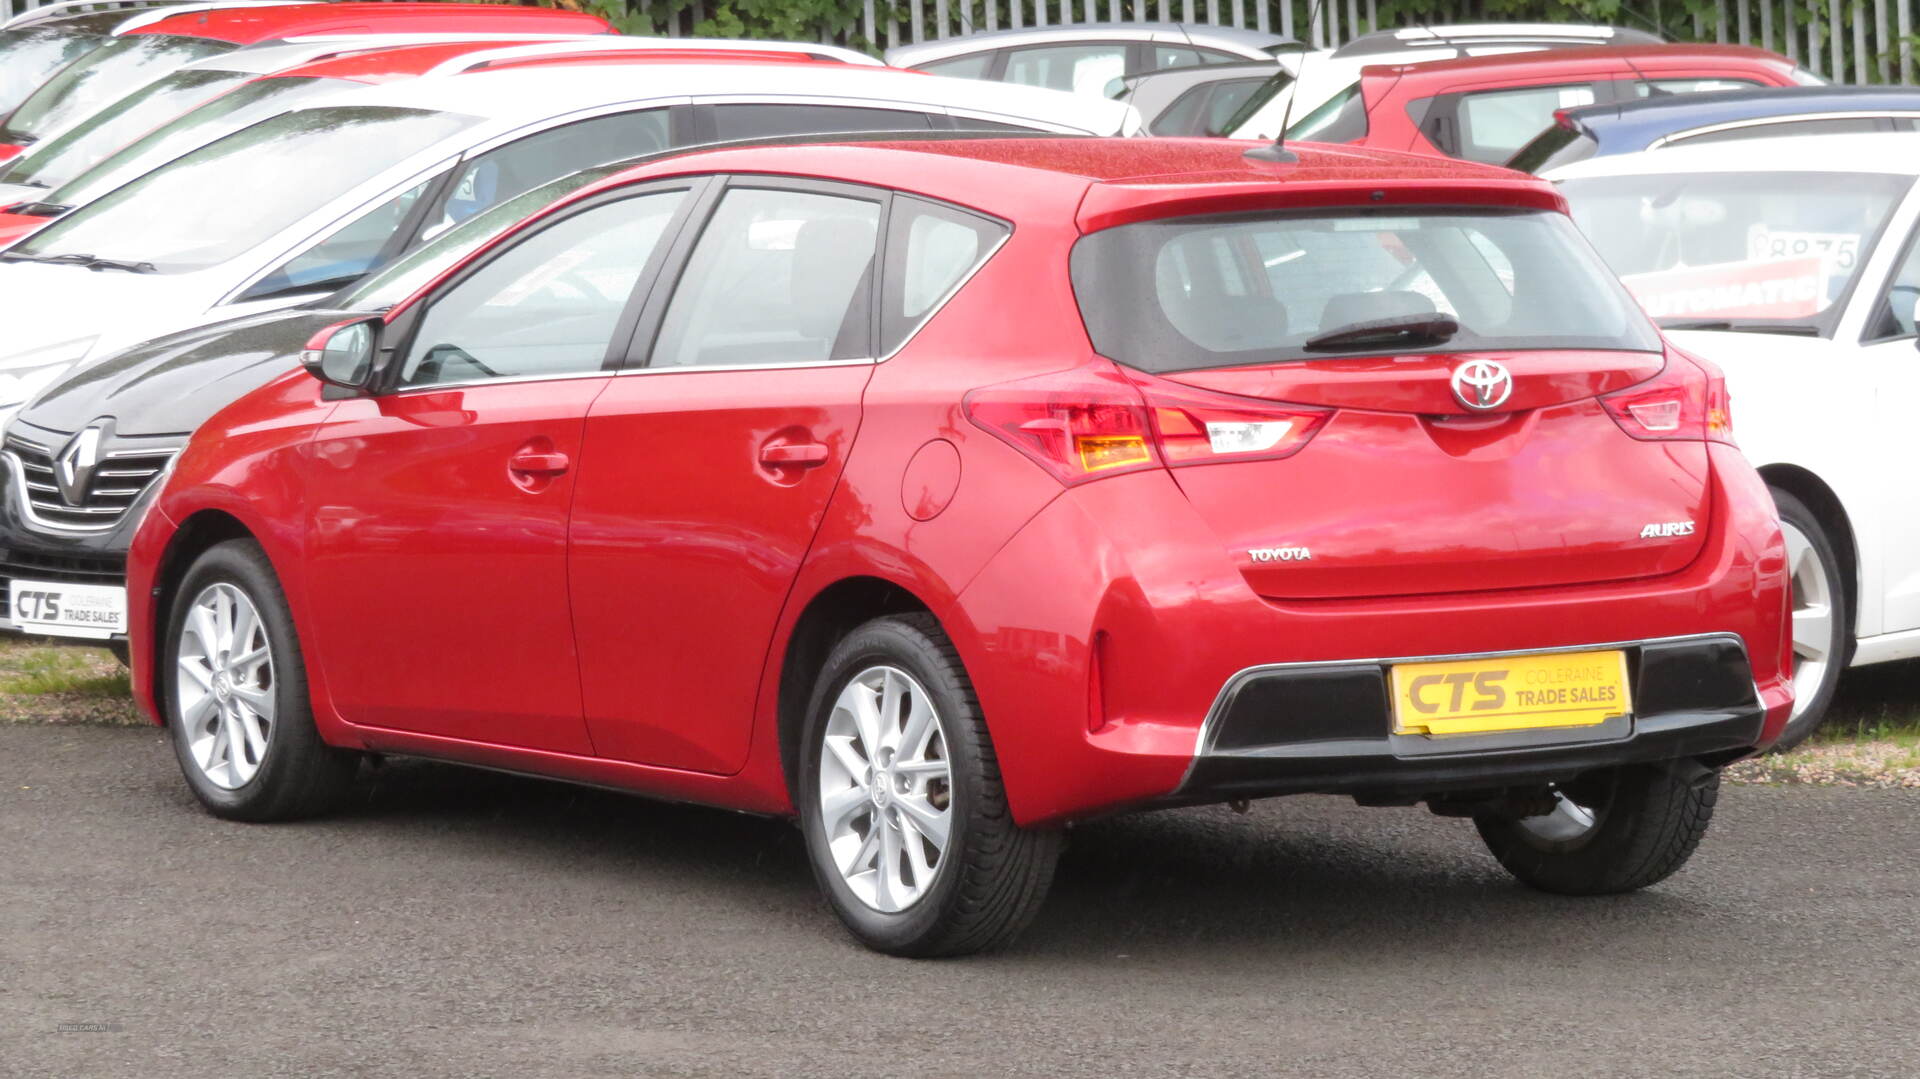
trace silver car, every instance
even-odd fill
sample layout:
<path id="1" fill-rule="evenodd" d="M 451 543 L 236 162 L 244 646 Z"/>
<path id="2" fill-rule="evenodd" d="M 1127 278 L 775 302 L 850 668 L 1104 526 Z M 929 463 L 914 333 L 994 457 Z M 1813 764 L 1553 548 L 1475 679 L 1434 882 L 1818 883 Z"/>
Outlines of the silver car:
<path id="1" fill-rule="evenodd" d="M 978 33 L 957 38 L 896 47 L 885 54 L 887 64 L 945 75 L 1014 83 L 1105 96 L 1119 92 L 1122 77 L 1179 68 L 1257 60 L 1287 64 L 1304 51 L 1305 46 L 1289 37 L 1253 30 L 1200 24 L 1111 22 L 1069 24 Z"/>

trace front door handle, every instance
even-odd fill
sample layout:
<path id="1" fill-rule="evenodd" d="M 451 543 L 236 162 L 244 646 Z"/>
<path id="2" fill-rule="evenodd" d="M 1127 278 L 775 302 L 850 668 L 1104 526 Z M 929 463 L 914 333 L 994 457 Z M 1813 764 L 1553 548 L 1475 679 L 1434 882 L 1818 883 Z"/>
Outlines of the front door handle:
<path id="1" fill-rule="evenodd" d="M 774 467 L 816 467 L 826 463 L 830 455 L 827 445 L 816 443 L 774 443 L 761 447 L 760 458 L 763 465 Z"/>
<path id="2" fill-rule="evenodd" d="M 509 469 L 516 473 L 529 476 L 550 477 L 565 473 L 570 466 L 569 458 L 562 452 L 536 452 L 524 451 L 516 454 L 509 460 Z"/>

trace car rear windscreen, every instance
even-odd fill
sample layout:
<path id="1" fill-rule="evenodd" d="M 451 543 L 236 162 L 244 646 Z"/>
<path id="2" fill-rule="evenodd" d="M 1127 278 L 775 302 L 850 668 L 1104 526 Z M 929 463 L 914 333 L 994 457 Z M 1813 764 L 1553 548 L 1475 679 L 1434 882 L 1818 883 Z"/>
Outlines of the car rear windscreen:
<path id="1" fill-rule="evenodd" d="M 1172 219 L 1123 226 L 1087 235 L 1072 250 L 1071 271 L 1076 297 L 1095 349 L 1111 359 L 1151 372 L 1260 364 L 1346 355 L 1529 349 L 1660 350 L 1658 333 L 1566 216 L 1554 212 L 1437 210 L 1411 214 L 1357 211 Z"/>

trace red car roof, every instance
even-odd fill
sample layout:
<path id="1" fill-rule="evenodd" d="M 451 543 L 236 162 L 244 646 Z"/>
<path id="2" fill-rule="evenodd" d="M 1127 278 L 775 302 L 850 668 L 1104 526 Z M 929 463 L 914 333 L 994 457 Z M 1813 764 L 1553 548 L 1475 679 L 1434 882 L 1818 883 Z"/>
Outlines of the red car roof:
<path id="1" fill-rule="evenodd" d="M 449 42 L 375 48 L 327 58 L 276 72 L 266 78 L 297 77 L 335 78 L 368 83 L 380 83 L 419 76 L 443 63 L 475 52 L 538 43 L 533 41 L 489 40 L 483 41 Z"/>
<path id="2" fill-rule="evenodd" d="M 691 62 L 700 63 L 733 62 L 784 63 L 843 63 L 838 60 L 796 52 L 729 50 L 717 47 L 712 49 L 644 49 L 584 52 L 510 58 L 487 62 L 482 69 L 488 70 L 559 65 Z M 888 69 L 872 67 L 876 72 Z"/>
<path id="3" fill-rule="evenodd" d="M 604 18 L 580 13 L 516 5 L 424 2 L 343 2 L 302 4 L 274 7 L 203 10 L 172 15 L 129 32 L 133 34 L 158 34 L 209 38 L 245 45 L 305 35 L 330 34 L 423 32 L 558 33 L 611 33 L 611 28 Z"/>
<path id="4" fill-rule="evenodd" d="M 674 174 L 730 171 L 835 177 L 928 194 L 996 214 L 1076 222 L 1083 232 L 1164 216 L 1329 205 L 1464 204 L 1564 210 L 1564 201 L 1549 183 L 1498 168 L 1462 161 L 1350 147 L 1300 143 L 1297 164 L 1273 164 L 1244 156 L 1260 143 L 1218 139 L 1123 139 L 1039 138 L 752 147 L 697 152 L 639 166 L 584 189 L 577 197 L 638 180 Z"/>
<path id="5" fill-rule="evenodd" d="M 552 42 L 491 40 L 478 42 L 451 42 L 375 48 L 320 60 L 274 73 L 263 78 L 304 77 L 336 78 L 367 83 L 383 83 L 422 75 L 444 63 L 475 52 Z M 763 62 L 788 63 L 835 63 L 839 61 L 786 52 L 739 51 L 716 49 L 649 49 L 598 51 L 519 57 L 490 62 L 478 70 L 498 70 L 511 67 L 607 63 L 695 62 L 704 63 Z"/>
<path id="6" fill-rule="evenodd" d="M 1636 66 L 1654 71 L 1675 65 L 1694 66 L 1703 62 L 1762 67 L 1790 71 L 1793 63 L 1782 56 L 1753 46 L 1702 44 L 1663 44 L 1655 45 L 1556 49 L 1406 64 L 1371 65 L 1362 70 L 1364 80 L 1400 79 L 1423 84 L 1436 80 L 1453 82 L 1463 75 L 1518 78 L 1557 73 L 1578 74 L 1593 71 L 1613 71 Z"/>

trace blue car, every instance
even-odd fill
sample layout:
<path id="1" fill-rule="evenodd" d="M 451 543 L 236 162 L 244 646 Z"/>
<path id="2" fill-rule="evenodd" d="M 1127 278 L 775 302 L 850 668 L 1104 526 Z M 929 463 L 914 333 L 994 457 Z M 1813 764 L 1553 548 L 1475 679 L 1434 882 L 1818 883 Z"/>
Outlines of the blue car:
<path id="1" fill-rule="evenodd" d="M 1871 87 L 1835 85 L 1684 94 L 1663 94 L 1630 102 L 1584 106 L 1555 113 L 1555 124 L 1526 144 L 1507 161 L 1507 167 L 1534 174 L 1590 158 L 1683 144 L 1690 145 L 1764 136 L 1920 130 L 1920 88 Z"/>

